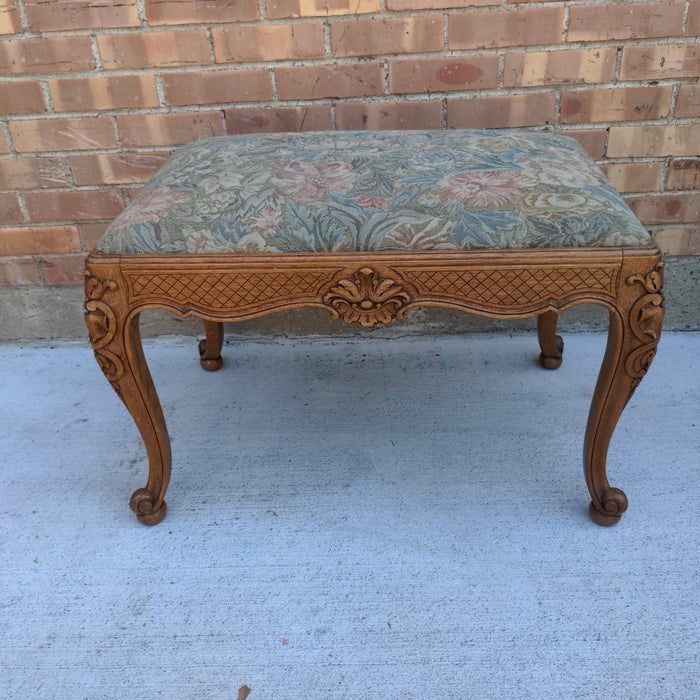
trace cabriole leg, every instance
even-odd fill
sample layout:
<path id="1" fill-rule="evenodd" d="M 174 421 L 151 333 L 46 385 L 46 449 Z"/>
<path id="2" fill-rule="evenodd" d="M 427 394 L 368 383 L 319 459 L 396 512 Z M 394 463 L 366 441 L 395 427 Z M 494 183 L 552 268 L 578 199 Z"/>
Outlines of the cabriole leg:
<path id="1" fill-rule="evenodd" d="M 105 274 L 100 280 L 91 272 L 86 272 L 86 318 L 90 339 L 98 364 L 133 418 L 145 443 L 149 462 L 149 474 L 146 486 L 134 492 L 131 498 L 130 505 L 140 522 L 150 525 L 160 522 L 166 514 L 165 494 L 169 480 L 171 464 L 170 442 L 160 403 L 144 356 L 140 336 L 138 314 L 128 317 L 128 308 L 117 283 L 118 271 L 113 271 L 111 281 Z"/>
<path id="2" fill-rule="evenodd" d="M 221 350 L 224 336 L 223 329 L 223 323 L 214 321 L 204 320 L 204 325 L 206 338 L 199 342 L 200 363 L 203 369 L 210 371 L 215 371 L 221 368 L 222 364 Z"/>
<path id="3" fill-rule="evenodd" d="M 611 310 L 607 347 L 597 383 L 589 415 L 584 446 L 584 471 L 591 496 L 590 515 L 595 522 L 601 525 L 617 524 L 628 505 L 624 491 L 610 486 L 606 472 L 606 457 L 611 438 L 623 409 L 646 373 L 655 355 L 662 327 L 664 308 L 662 289 L 662 263 L 658 263 L 654 269 L 645 273 L 628 275 L 618 302 L 618 311 Z"/>
<path id="4" fill-rule="evenodd" d="M 563 340 L 556 332 L 558 313 L 554 311 L 547 311 L 537 317 L 537 329 L 539 344 L 541 349 L 541 353 L 539 359 L 541 366 L 547 369 L 557 369 L 562 363 L 563 345 Z"/>

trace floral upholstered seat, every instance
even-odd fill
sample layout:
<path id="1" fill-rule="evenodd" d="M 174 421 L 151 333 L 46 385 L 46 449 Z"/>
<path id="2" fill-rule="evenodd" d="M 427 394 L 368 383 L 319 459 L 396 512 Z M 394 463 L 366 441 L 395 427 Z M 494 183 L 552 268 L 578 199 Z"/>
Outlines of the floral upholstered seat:
<path id="1" fill-rule="evenodd" d="M 205 338 L 199 342 L 200 365 L 209 372 L 221 368 L 225 323 L 248 320 L 283 311 L 310 308 L 327 311 L 333 318 L 370 327 L 399 319 L 416 307 L 441 307 L 501 319 L 536 318 L 541 365 L 553 370 L 562 363 L 563 341 L 556 331 L 559 312 L 587 302 L 608 308 L 610 319 L 608 341 L 586 428 L 583 460 L 593 519 L 602 526 L 617 523 L 628 505 L 625 493 L 609 484 L 606 474 L 607 449 L 619 415 L 652 362 L 660 335 L 664 310 L 662 254 L 626 204 L 575 140 L 542 132 L 491 129 L 487 131 L 339 132 L 258 135 L 203 139 L 178 149 L 111 226 L 85 262 L 85 310 L 90 339 L 99 366 L 131 413 L 147 447 L 149 471 L 146 486 L 135 491 L 129 503 L 140 521 L 153 526 L 164 518 L 171 463 L 170 442 L 162 410 L 141 345 L 139 318 L 143 311 L 159 309 L 203 319 Z"/>
<path id="2" fill-rule="evenodd" d="M 96 249 L 101 254 L 163 254 L 282 253 L 597 247 L 653 245 L 648 233 L 576 141 L 547 133 L 491 130 L 485 131 L 393 132 L 328 132 L 293 135 L 277 134 L 203 139 L 180 148 L 109 228 Z"/>

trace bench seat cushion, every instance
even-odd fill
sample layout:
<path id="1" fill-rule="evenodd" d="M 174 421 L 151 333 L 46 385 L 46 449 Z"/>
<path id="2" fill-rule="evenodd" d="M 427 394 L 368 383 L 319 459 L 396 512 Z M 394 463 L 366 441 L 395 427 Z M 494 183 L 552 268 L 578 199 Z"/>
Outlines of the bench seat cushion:
<path id="1" fill-rule="evenodd" d="M 178 149 L 105 233 L 96 251 L 114 254 L 175 254 L 276 253 L 549 248 L 653 245 L 648 234 L 619 195 L 575 140 L 547 133 L 510 130 L 481 131 L 387 132 L 331 132 L 300 134 L 276 134 L 202 139 Z"/>

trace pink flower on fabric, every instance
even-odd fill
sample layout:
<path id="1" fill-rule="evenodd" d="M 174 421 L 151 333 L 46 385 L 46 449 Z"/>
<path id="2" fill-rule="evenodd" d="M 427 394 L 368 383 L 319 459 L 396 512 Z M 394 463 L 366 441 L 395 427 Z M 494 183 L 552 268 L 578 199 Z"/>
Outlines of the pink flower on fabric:
<path id="1" fill-rule="evenodd" d="M 317 164 L 305 162 L 294 161 L 271 178 L 271 182 L 281 195 L 291 197 L 296 200 L 303 203 L 315 201 L 321 199 L 327 191 L 336 192 L 346 192 L 351 189 L 358 177 L 347 164 L 340 162 L 334 162 L 326 164 Z"/>
<path id="2" fill-rule="evenodd" d="M 124 211 L 115 221 L 111 228 L 130 226 L 135 224 L 155 222 L 164 216 L 167 212 L 188 201 L 189 195 L 184 192 L 160 186 L 136 200 L 131 208 Z"/>
<path id="3" fill-rule="evenodd" d="M 252 230 L 262 234 L 274 234 L 281 222 L 281 211 L 279 210 L 268 207 L 260 211 L 254 218 L 251 223 Z"/>
<path id="4" fill-rule="evenodd" d="M 461 203 L 483 208 L 505 204 L 522 190 L 516 173 L 512 171 L 475 171 L 475 172 L 446 176 L 440 183 L 446 196 Z"/>
<path id="5" fill-rule="evenodd" d="M 388 209 L 389 205 L 388 200 L 381 198 L 376 198 L 368 197 L 366 198 L 362 198 L 355 200 L 355 204 L 361 207 L 366 208 L 379 208 L 384 210 Z"/>

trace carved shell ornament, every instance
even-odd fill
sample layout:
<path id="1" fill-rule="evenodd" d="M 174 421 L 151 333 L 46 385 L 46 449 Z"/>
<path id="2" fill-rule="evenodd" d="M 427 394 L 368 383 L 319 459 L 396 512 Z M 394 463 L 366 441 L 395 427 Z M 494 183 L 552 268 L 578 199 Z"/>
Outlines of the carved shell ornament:
<path id="1" fill-rule="evenodd" d="M 410 296 L 399 282 L 390 278 L 380 278 L 379 273 L 370 268 L 362 268 L 355 273 L 352 278 L 343 278 L 324 295 L 323 302 L 330 307 L 334 318 L 343 318 L 346 322 L 359 324 L 369 328 L 379 323 L 387 323 L 393 319 L 402 317 L 406 306 L 410 301 Z"/>

